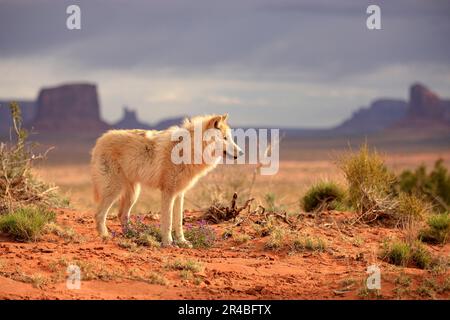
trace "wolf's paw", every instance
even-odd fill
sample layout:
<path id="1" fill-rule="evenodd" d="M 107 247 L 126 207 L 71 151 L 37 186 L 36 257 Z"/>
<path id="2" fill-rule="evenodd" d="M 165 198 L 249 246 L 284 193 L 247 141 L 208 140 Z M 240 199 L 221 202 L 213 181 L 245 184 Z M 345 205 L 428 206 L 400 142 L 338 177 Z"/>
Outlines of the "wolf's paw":
<path id="1" fill-rule="evenodd" d="M 192 248 L 193 246 L 191 242 L 187 240 L 183 239 L 185 240 L 177 240 L 175 241 L 175 245 L 181 248 Z"/>
<path id="2" fill-rule="evenodd" d="M 100 237 L 103 242 L 106 242 L 112 239 L 112 236 L 108 233 L 103 233 L 105 234 L 101 234 Z"/>
<path id="3" fill-rule="evenodd" d="M 161 248 L 166 248 L 175 247 L 175 245 L 173 241 L 163 241 L 161 244 Z"/>
<path id="4" fill-rule="evenodd" d="M 100 238 L 103 240 L 107 240 L 110 236 L 109 232 L 107 228 L 97 228 L 98 233 Z"/>

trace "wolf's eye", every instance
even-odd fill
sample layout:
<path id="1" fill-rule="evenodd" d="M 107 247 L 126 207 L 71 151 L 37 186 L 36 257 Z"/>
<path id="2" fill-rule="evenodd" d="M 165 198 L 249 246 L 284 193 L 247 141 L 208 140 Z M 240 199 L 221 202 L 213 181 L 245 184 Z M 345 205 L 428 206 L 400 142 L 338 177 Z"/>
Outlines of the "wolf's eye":
<path id="1" fill-rule="evenodd" d="M 227 140 L 227 136 L 224 136 L 224 140 Z"/>

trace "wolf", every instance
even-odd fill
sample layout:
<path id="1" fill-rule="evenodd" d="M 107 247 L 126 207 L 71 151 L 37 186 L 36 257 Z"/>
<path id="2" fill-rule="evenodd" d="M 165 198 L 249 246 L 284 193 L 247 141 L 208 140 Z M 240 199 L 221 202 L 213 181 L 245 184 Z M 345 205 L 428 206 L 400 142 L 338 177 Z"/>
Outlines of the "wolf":
<path id="1" fill-rule="evenodd" d="M 107 237 L 106 217 L 114 203 L 119 199 L 119 212 L 118 216 L 123 227 L 127 226 L 130 217 L 130 213 L 140 194 L 141 186 L 160 189 L 161 193 L 161 223 L 162 245 L 166 247 L 176 245 L 187 247 L 192 246 L 184 237 L 182 224 L 183 220 L 183 205 L 185 192 L 194 186 L 198 179 L 205 175 L 213 169 L 223 157 L 230 157 L 235 159 L 244 153 L 233 140 L 230 127 L 227 123 L 228 115 L 217 115 L 198 116 L 190 119 L 185 119 L 181 126 L 174 126 L 162 131 L 150 130 L 110 130 L 103 134 L 97 141 L 92 151 L 91 162 L 91 173 L 95 200 L 97 204 L 95 215 L 96 228 L 100 236 Z M 202 132 L 214 130 L 218 138 L 214 140 L 221 154 L 215 153 L 213 161 L 204 161 L 202 151 L 208 143 L 203 138 L 201 144 L 202 148 L 194 148 L 195 142 L 192 138 L 188 150 L 194 158 L 198 156 L 201 161 L 196 163 L 174 163 L 172 159 L 173 149 L 179 141 L 173 139 L 174 134 L 181 129 L 189 135 L 194 139 L 195 128 L 201 128 Z M 174 231 L 174 240 L 172 236 L 172 224 Z"/>

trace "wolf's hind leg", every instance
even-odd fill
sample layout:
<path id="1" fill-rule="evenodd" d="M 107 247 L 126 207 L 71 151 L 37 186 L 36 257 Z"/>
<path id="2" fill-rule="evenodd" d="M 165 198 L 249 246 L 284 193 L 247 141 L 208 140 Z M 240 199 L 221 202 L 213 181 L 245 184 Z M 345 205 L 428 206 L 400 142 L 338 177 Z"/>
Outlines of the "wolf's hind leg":
<path id="1" fill-rule="evenodd" d="M 127 225 L 129 221 L 131 210 L 136 202 L 140 194 L 140 186 L 139 184 L 135 184 L 127 187 L 124 191 L 120 199 L 119 206 L 119 218 L 122 226 L 124 229 Z"/>
<path id="2" fill-rule="evenodd" d="M 108 231 L 106 225 L 106 218 L 109 211 L 112 206 L 117 199 L 120 193 L 120 188 L 116 186 L 116 187 L 112 186 L 108 186 L 101 192 L 100 201 L 95 215 L 96 225 L 97 230 L 100 236 L 108 236 Z"/>

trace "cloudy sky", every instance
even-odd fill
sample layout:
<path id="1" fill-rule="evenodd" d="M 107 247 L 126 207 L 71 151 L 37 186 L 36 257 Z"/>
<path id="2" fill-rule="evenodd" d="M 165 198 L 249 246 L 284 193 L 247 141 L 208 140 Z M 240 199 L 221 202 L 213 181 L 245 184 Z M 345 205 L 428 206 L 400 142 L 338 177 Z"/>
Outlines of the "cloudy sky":
<path id="1" fill-rule="evenodd" d="M 149 122 L 181 114 L 228 112 L 234 125 L 263 125 L 291 127 L 325 127 L 337 124 L 358 108 L 379 97 L 407 98 L 408 85 L 416 81 L 422 82 L 444 97 L 450 97 L 450 0 L 369 1 L 229 0 L 225 1 L 215 0 L 91 0 L 87 1 L 39 0 L 0 0 L 0 98 L 20 98 L 35 99 L 40 88 L 71 82 L 89 81 L 98 84 L 103 116 L 108 122 L 120 118 L 123 104 L 137 109 L 141 118 Z M 382 30 L 367 30 L 366 25 L 368 4 L 378 4 L 381 8 Z M 66 7 L 77 3 L 81 9 L 81 30 L 67 30 L 66 25 Z"/>

